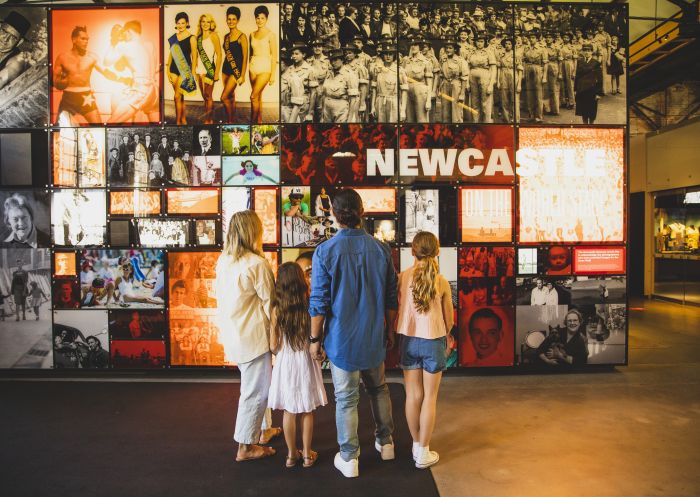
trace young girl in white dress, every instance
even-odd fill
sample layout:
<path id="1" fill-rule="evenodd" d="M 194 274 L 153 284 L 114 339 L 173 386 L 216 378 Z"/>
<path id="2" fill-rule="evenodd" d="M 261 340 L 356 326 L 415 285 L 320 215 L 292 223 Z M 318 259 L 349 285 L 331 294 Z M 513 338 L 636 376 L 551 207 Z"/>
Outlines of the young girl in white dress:
<path id="1" fill-rule="evenodd" d="M 309 352 L 310 318 L 308 313 L 309 299 L 309 289 L 300 266 L 292 261 L 280 265 L 272 301 L 270 332 L 270 348 L 276 356 L 268 398 L 268 407 L 275 409 L 284 410 L 283 427 L 288 453 L 286 460 L 286 467 L 291 468 L 302 458 L 304 468 L 313 466 L 317 458 L 317 453 L 311 449 L 313 430 L 313 411 L 318 407 L 327 404 L 327 400 L 319 362 L 313 360 Z M 298 449 L 296 433 L 297 429 L 297 414 L 301 419 L 303 452 Z"/>

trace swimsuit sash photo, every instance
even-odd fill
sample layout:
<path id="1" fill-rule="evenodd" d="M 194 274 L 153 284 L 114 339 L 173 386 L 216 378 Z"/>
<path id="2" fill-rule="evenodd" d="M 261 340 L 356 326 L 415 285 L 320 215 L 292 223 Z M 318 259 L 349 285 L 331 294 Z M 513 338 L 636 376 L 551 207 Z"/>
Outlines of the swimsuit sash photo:
<path id="1" fill-rule="evenodd" d="M 183 51 L 177 38 L 177 34 L 173 34 L 169 39 L 170 48 L 172 57 L 179 72 L 181 77 L 180 89 L 187 94 L 195 92 L 197 88 L 195 79 L 193 75 L 192 70 L 186 59 Z"/>
<path id="2" fill-rule="evenodd" d="M 203 37 L 199 36 L 197 39 L 197 48 L 200 59 L 206 70 L 206 74 L 204 77 L 204 81 L 208 84 L 213 84 L 214 82 L 215 70 L 214 66 L 203 47 Z"/>
<path id="3" fill-rule="evenodd" d="M 238 39 L 240 36 L 232 43 L 228 34 L 227 33 L 225 41 L 224 51 L 226 59 L 231 68 L 233 76 L 238 80 L 241 76 L 241 69 L 238 65 L 231 51 L 230 45 L 238 43 Z"/>

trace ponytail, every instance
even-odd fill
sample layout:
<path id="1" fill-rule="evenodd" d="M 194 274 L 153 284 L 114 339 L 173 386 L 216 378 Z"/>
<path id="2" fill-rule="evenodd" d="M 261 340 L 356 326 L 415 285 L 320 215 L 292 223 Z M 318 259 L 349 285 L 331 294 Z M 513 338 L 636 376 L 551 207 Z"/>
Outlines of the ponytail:
<path id="1" fill-rule="evenodd" d="M 418 233 L 414 238 L 412 244 L 413 252 L 418 262 L 413 274 L 412 285 L 412 296 L 414 304 L 419 313 L 427 313 L 431 303 L 437 295 L 437 279 L 439 272 L 437 257 L 439 250 L 439 243 L 436 237 L 432 233 L 423 231 Z"/>

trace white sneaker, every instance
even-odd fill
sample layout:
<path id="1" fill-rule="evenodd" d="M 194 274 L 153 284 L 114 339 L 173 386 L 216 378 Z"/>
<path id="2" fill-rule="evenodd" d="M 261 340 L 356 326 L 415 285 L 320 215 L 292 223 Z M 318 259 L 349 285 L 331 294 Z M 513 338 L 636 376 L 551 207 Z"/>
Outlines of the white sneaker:
<path id="1" fill-rule="evenodd" d="M 429 467 L 435 464 L 439 461 L 439 455 L 437 452 L 428 450 L 425 448 L 419 448 L 417 452 L 415 460 L 415 464 L 416 468 L 420 469 L 424 469 Z"/>
<path id="2" fill-rule="evenodd" d="M 349 461 L 345 461 L 341 456 L 340 452 L 335 454 L 334 463 L 335 468 L 339 470 L 346 478 L 353 478 L 359 476 L 359 466 L 358 459 L 356 458 Z"/>
<path id="3" fill-rule="evenodd" d="M 418 442 L 413 442 L 412 445 L 412 456 L 414 461 L 415 461 L 417 457 L 419 452 L 420 446 Z"/>
<path id="4" fill-rule="evenodd" d="M 375 441 L 375 448 L 381 455 L 381 459 L 385 461 L 395 459 L 395 452 L 393 443 L 382 445 Z"/>

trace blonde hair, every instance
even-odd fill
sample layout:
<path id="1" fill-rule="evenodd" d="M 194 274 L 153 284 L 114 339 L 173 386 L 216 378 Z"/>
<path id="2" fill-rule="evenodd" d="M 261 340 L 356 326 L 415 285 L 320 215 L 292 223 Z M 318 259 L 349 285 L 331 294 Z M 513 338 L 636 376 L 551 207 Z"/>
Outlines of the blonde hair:
<path id="1" fill-rule="evenodd" d="M 209 14 L 204 13 L 200 17 L 198 23 L 198 36 L 202 36 L 203 33 L 201 24 L 204 19 L 205 21 L 205 19 L 210 23 L 210 27 L 209 31 L 210 33 L 216 31 L 216 24 L 213 17 Z"/>
<path id="2" fill-rule="evenodd" d="M 439 252 L 439 241 L 435 235 L 426 231 L 421 231 L 415 235 L 412 244 L 413 253 L 418 262 L 417 267 L 414 269 L 412 281 L 412 296 L 414 304 L 419 313 L 425 313 L 429 310 L 430 304 L 437 294 L 437 277 L 439 273 L 439 266 L 436 258 Z"/>
<path id="3" fill-rule="evenodd" d="M 255 212 L 251 210 L 244 210 L 233 214 L 230 220 L 223 251 L 224 254 L 232 257 L 234 261 L 237 260 L 248 252 L 263 256 L 262 251 L 262 236 L 263 228 L 261 220 Z"/>

